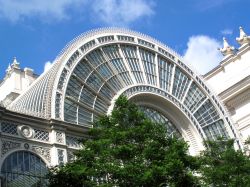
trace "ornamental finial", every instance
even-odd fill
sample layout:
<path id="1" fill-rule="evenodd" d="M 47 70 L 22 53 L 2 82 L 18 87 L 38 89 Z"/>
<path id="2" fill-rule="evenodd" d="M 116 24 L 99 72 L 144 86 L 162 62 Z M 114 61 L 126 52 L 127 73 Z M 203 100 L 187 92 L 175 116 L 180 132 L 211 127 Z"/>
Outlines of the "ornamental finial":
<path id="1" fill-rule="evenodd" d="M 241 26 L 239 27 L 240 33 L 240 38 L 246 37 L 247 36 L 242 27 Z"/>
<path id="2" fill-rule="evenodd" d="M 15 56 L 11 65 L 11 67 L 16 68 L 20 68 L 19 65 L 20 64 L 17 60 Z"/>
<path id="3" fill-rule="evenodd" d="M 6 73 L 9 73 L 11 69 L 11 67 L 10 62 L 7 69 L 6 68 Z"/>
<path id="4" fill-rule="evenodd" d="M 246 44 L 250 44 L 250 38 L 244 31 L 242 27 L 239 27 L 240 33 L 240 37 L 237 37 L 236 40 L 240 45 Z"/>
<path id="5" fill-rule="evenodd" d="M 220 50 L 220 51 L 223 55 L 224 56 L 235 54 L 234 53 L 235 48 L 234 47 L 229 45 L 226 38 L 224 36 L 223 38 L 223 48 L 219 48 L 218 50 Z"/>

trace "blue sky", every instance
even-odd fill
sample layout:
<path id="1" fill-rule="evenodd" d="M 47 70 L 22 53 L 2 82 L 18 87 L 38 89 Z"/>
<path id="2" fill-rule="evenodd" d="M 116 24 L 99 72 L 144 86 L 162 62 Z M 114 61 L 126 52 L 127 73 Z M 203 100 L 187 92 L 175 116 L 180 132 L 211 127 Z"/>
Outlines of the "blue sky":
<path id="1" fill-rule="evenodd" d="M 225 36 L 230 44 L 239 47 L 235 40 L 239 35 L 239 26 L 243 27 L 246 33 L 250 33 L 250 0 L 177 0 L 173 1 L 167 0 L 0 0 L 0 80 L 4 77 L 5 71 L 9 63 L 12 63 L 13 57 L 17 57 L 17 59 L 21 64 L 21 68 L 28 67 L 34 69 L 37 74 L 41 74 L 44 70 L 45 65 L 51 63 L 68 42 L 83 32 L 96 28 L 113 26 L 118 27 L 124 27 L 147 34 L 161 41 L 183 56 L 186 60 L 202 74 L 208 71 L 217 65 L 222 58 L 221 53 L 216 49 L 222 45 L 222 37 Z"/>

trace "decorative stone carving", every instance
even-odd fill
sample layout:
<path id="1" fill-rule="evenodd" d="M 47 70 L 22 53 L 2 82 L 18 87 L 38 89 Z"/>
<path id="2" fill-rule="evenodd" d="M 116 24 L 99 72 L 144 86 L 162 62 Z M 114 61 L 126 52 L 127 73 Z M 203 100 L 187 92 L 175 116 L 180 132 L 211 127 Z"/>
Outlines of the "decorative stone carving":
<path id="1" fill-rule="evenodd" d="M 248 43 L 249 45 L 250 41 L 250 36 L 247 35 L 244 31 L 242 27 L 239 27 L 240 33 L 240 37 L 238 37 L 237 36 L 236 41 L 241 45 Z"/>
<path id="2" fill-rule="evenodd" d="M 14 57 L 13 62 L 11 65 L 12 68 L 15 68 L 20 69 L 20 64 L 17 60 L 16 57 Z"/>
<path id="3" fill-rule="evenodd" d="M 24 147 L 27 151 L 28 150 L 30 146 L 28 145 L 30 144 L 26 143 L 25 142 Z"/>
<path id="4" fill-rule="evenodd" d="M 11 65 L 10 63 L 8 67 L 6 70 L 6 76 L 10 76 L 10 75 L 14 68 L 15 69 L 20 69 L 20 64 L 17 60 L 15 56 Z"/>
<path id="5" fill-rule="evenodd" d="M 31 127 L 24 125 L 19 128 L 21 130 L 19 131 L 22 136 L 28 139 L 33 137 L 33 133 L 34 135 L 33 130 Z"/>
<path id="6" fill-rule="evenodd" d="M 59 143 L 64 143 L 64 139 L 63 134 L 62 132 L 56 132 L 56 142 Z"/>
<path id="7" fill-rule="evenodd" d="M 223 37 L 223 48 L 219 48 L 218 50 L 224 55 L 222 56 L 233 55 L 234 54 L 235 48 L 234 47 L 229 45 L 225 37 Z"/>
<path id="8" fill-rule="evenodd" d="M 50 163 L 51 161 L 50 148 L 48 148 L 37 146 L 32 146 L 32 150 L 34 151 L 39 155 L 43 157 Z"/>
<path id="9" fill-rule="evenodd" d="M 7 75 L 11 70 L 11 65 L 9 64 L 7 69 L 6 70 Z"/>
<path id="10" fill-rule="evenodd" d="M 11 141 L 7 140 L 2 140 L 2 149 L 1 147 L 2 156 L 6 153 L 10 151 L 11 150 L 18 148 L 21 146 L 21 143 Z"/>

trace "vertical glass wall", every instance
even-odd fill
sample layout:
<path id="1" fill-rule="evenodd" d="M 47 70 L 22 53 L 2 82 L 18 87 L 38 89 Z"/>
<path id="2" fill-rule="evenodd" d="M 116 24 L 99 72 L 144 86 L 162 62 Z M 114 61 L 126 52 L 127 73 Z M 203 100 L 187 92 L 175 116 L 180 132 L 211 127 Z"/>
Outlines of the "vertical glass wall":
<path id="1" fill-rule="evenodd" d="M 30 152 L 26 151 L 18 151 L 11 154 L 5 159 L 1 169 L 2 181 L 1 187 L 44 187 L 48 185 L 48 181 L 47 181 L 46 177 L 45 177 L 48 171 L 46 165 L 42 160 L 41 158 L 34 154 Z"/>
<path id="2" fill-rule="evenodd" d="M 139 106 L 139 107 L 144 113 L 144 114 L 154 122 L 165 125 L 167 129 L 167 134 L 170 136 L 175 135 L 177 137 L 181 137 L 181 135 L 180 133 L 173 123 L 164 115 L 160 112 L 150 107 L 146 106 Z"/>

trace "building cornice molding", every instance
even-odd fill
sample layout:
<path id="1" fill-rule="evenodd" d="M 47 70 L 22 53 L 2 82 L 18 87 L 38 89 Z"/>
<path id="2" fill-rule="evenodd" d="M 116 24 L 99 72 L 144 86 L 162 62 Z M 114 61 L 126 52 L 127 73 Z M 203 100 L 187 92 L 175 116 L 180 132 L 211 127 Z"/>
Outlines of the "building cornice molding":
<path id="1" fill-rule="evenodd" d="M 230 106 L 228 107 L 234 107 L 235 109 L 235 107 L 243 104 L 244 103 L 245 103 L 250 100 L 250 90 L 248 87 L 248 89 L 243 92 L 242 92 L 239 94 L 228 101 L 227 100 L 226 105 Z"/>
<path id="2" fill-rule="evenodd" d="M 246 77 L 233 85 L 219 94 L 219 97 L 223 100 L 221 101 L 226 102 L 234 97 L 235 97 L 241 93 L 243 92 L 250 87 L 250 75 Z"/>
<path id="3" fill-rule="evenodd" d="M 89 128 L 92 128 L 92 125 L 88 125 L 82 126 L 75 124 L 59 120 L 53 119 L 47 119 L 35 117 L 29 115 L 11 111 L 4 108 L 5 107 L 0 107 L 0 120 L 5 121 L 10 121 L 19 124 L 23 124 L 42 129 L 51 130 L 51 129 L 60 130 L 65 130 L 65 132 L 67 132 L 75 134 L 75 133 L 80 135 L 86 134 Z"/>
<path id="4" fill-rule="evenodd" d="M 238 124 L 238 127 L 237 127 L 239 131 L 240 131 L 246 128 L 249 128 L 250 120 L 250 114 L 247 115 L 241 118 L 236 121 L 236 124 Z"/>
<path id="5" fill-rule="evenodd" d="M 224 71 L 224 67 L 228 64 L 237 60 L 238 58 L 239 60 L 242 56 L 243 55 L 249 51 L 250 51 L 250 44 L 244 44 L 246 45 L 242 45 L 234 55 L 231 55 L 222 60 L 219 65 L 214 68 L 204 75 L 203 76 L 205 80 L 207 80 L 219 73 L 219 72 Z"/>

